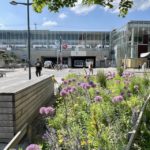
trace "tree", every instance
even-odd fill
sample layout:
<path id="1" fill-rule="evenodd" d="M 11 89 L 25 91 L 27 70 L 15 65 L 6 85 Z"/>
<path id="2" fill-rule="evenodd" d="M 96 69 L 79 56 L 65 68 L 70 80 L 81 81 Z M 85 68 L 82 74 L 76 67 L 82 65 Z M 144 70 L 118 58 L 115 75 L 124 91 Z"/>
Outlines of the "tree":
<path id="1" fill-rule="evenodd" d="M 49 11 L 56 12 L 58 12 L 60 8 L 67 7 L 74 7 L 76 2 L 78 1 L 76 0 L 33 0 L 33 7 L 36 12 L 41 12 L 43 8 L 47 6 Z M 105 7 L 109 7 L 111 10 L 114 6 L 114 2 L 117 0 L 82 0 L 82 4 L 85 5 L 99 5 Z M 129 9 L 131 8 L 133 4 L 133 0 L 120 0 L 119 4 L 120 16 L 124 17 L 127 14 Z"/>

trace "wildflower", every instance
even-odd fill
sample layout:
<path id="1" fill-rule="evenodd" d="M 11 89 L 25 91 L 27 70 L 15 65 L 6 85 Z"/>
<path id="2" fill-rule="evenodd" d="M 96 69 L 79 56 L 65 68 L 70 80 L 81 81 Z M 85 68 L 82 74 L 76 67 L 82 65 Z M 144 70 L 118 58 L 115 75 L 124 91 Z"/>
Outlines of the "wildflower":
<path id="1" fill-rule="evenodd" d="M 54 115 L 55 111 L 56 110 L 52 107 L 50 106 L 45 109 L 45 113 L 46 115 L 50 115 L 50 116 Z"/>
<path id="2" fill-rule="evenodd" d="M 90 87 L 91 86 L 87 83 L 81 83 L 80 86 L 85 89 L 89 89 Z"/>
<path id="3" fill-rule="evenodd" d="M 66 89 L 68 93 L 72 93 L 77 89 L 74 87 L 69 87 Z"/>
<path id="4" fill-rule="evenodd" d="M 65 81 L 64 77 L 63 79 L 62 77 L 61 81 Z"/>
<path id="5" fill-rule="evenodd" d="M 102 97 L 101 96 L 97 96 L 94 98 L 95 102 L 99 102 L 102 101 Z"/>
<path id="6" fill-rule="evenodd" d="M 73 81 L 70 79 L 69 78 L 68 83 L 71 83 Z"/>
<path id="7" fill-rule="evenodd" d="M 31 144 L 25 149 L 28 150 L 41 150 L 41 148 L 36 144 Z"/>
<path id="8" fill-rule="evenodd" d="M 49 106 L 50 107 L 41 107 L 39 111 L 39 112 L 41 115 L 52 116 L 54 114 L 55 110 L 53 107 Z"/>
<path id="9" fill-rule="evenodd" d="M 75 82 L 77 80 L 73 78 L 72 81 L 73 82 Z"/>
<path id="10" fill-rule="evenodd" d="M 66 89 L 62 89 L 60 92 L 60 95 L 63 97 L 68 95 L 68 93 Z"/>
<path id="11" fill-rule="evenodd" d="M 91 82 L 90 80 L 89 85 L 94 88 L 96 87 L 96 84 L 92 81 Z"/>
<path id="12" fill-rule="evenodd" d="M 121 95 L 117 96 L 115 96 L 112 100 L 113 103 L 121 102 L 123 100 L 123 96 Z"/>
<path id="13" fill-rule="evenodd" d="M 65 80 L 64 79 L 63 84 L 68 84 L 68 82 L 69 81 Z"/>
<path id="14" fill-rule="evenodd" d="M 45 114 L 45 111 L 46 107 L 41 107 L 39 111 L 40 114 L 43 115 Z"/>
<path id="15" fill-rule="evenodd" d="M 98 91 L 96 91 L 96 95 L 99 95 L 101 93 Z"/>

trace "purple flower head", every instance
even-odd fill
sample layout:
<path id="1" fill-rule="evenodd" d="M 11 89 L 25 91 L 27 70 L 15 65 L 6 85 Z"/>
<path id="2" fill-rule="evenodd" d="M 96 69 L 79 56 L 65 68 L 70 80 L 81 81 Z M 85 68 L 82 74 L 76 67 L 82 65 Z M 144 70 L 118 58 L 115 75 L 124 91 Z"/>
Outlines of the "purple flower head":
<path id="1" fill-rule="evenodd" d="M 81 83 L 80 86 L 84 89 L 89 89 L 91 86 L 87 83 Z"/>
<path id="2" fill-rule="evenodd" d="M 68 83 L 71 83 L 72 81 L 72 79 L 70 79 L 69 78 Z"/>
<path id="3" fill-rule="evenodd" d="M 93 88 L 97 87 L 96 86 L 95 82 L 93 85 L 90 86 Z"/>
<path id="4" fill-rule="evenodd" d="M 41 150 L 41 148 L 36 144 L 31 144 L 25 149 L 28 150 Z"/>
<path id="5" fill-rule="evenodd" d="M 73 77 L 72 82 L 76 82 L 76 79 L 74 78 Z"/>
<path id="6" fill-rule="evenodd" d="M 119 95 L 120 96 L 115 96 L 112 100 L 113 103 L 115 103 L 123 101 L 123 96 Z"/>
<path id="7" fill-rule="evenodd" d="M 63 79 L 62 77 L 61 81 L 65 81 L 64 77 Z"/>
<path id="8" fill-rule="evenodd" d="M 99 95 L 101 93 L 98 91 L 96 91 L 96 95 Z"/>
<path id="9" fill-rule="evenodd" d="M 60 91 L 60 95 L 63 97 L 67 96 L 68 95 L 68 91 L 65 89 L 63 89 Z"/>
<path id="10" fill-rule="evenodd" d="M 102 97 L 100 96 L 96 96 L 94 99 L 95 102 L 99 102 L 102 101 Z"/>
<path id="11" fill-rule="evenodd" d="M 106 74 L 107 80 L 111 80 L 112 79 L 115 77 L 115 73 L 114 72 L 110 72 L 110 71 Z"/>
<path id="12" fill-rule="evenodd" d="M 48 107 L 41 107 L 39 111 L 39 112 L 41 115 L 52 116 L 54 114 L 55 110 L 55 109 L 50 106 Z"/>
<path id="13" fill-rule="evenodd" d="M 64 79 L 63 84 L 67 85 L 65 84 L 68 84 L 68 82 L 69 81 L 65 80 Z"/>
<path id="14" fill-rule="evenodd" d="M 54 115 L 55 111 L 56 110 L 52 107 L 50 106 L 46 108 L 45 113 L 46 115 L 50 115 L 50 116 Z"/>
<path id="15" fill-rule="evenodd" d="M 39 111 L 40 114 L 43 115 L 45 114 L 45 111 L 46 107 L 41 107 Z"/>
<path id="16" fill-rule="evenodd" d="M 93 85 L 95 83 L 93 81 L 89 81 L 89 85 Z"/>
<path id="17" fill-rule="evenodd" d="M 79 86 L 82 84 L 79 82 L 76 84 Z"/>
<path id="18" fill-rule="evenodd" d="M 123 96 L 124 96 L 124 92 L 121 92 L 120 95 Z"/>
<path id="19" fill-rule="evenodd" d="M 66 89 L 68 93 L 72 93 L 77 89 L 74 87 L 69 87 Z"/>
<path id="20" fill-rule="evenodd" d="M 96 84 L 92 81 L 90 81 L 89 84 L 92 88 L 95 88 L 96 86 Z"/>

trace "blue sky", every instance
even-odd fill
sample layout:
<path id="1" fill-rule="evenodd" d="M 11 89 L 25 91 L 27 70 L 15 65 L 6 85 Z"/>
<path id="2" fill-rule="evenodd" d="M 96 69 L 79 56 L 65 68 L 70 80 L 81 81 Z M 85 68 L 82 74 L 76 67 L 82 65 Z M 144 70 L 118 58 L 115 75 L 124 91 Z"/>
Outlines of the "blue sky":
<path id="1" fill-rule="evenodd" d="M 98 6 L 93 5 L 95 6 L 86 7 L 88 6 L 83 6 L 80 4 L 81 0 L 79 0 L 75 7 L 73 8 L 65 8 L 60 10 L 59 13 L 54 13 L 50 12 L 45 8 L 42 13 L 37 13 L 33 11 L 32 7 L 30 7 L 30 23 L 31 29 L 35 29 L 35 23 L 37 29 L 55 30 L 62 31 L 109 31 L 115 28 L 119 28 L 124 25 L 129 21 L 134 20 L 150 20 L 150 0 L 134 0 L 135 3 L 133 7 L 125 18 L 118 17 L 119 12 L 118 11 L 117 5 L 119 1 L 120 0 L 115 0 L 115 5 L 116 7 L 112 10 L 110 11 L 109 9 Z M 13 29 L 13 30 L 26 29 L 27 27 L 27 20 L 26 7 L 21 5 L 17 5 L 17 6 L 10 5 L 10 0 L 1 0 L 0 11 L 0 30 L 4 30 Z M 26 0 L 17 0 L 17 2 L 26 2 Z"/>

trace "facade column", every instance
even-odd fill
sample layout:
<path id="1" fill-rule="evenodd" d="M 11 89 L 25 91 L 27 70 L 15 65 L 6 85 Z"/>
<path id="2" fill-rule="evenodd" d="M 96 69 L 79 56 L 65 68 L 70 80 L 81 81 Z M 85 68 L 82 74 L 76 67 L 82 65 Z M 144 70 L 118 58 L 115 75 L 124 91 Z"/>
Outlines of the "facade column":
<path id="1" fill-rule="evenodd" d="M 131 35 L 131 58 L 134 58 L 134 28 L 132 28 Z"/>
<path id="2" fill-rule="evenodd" d="M 68 57 L 68 67 L 71 67 L 72 63 L 71 65 L 71 57 Z"/>

